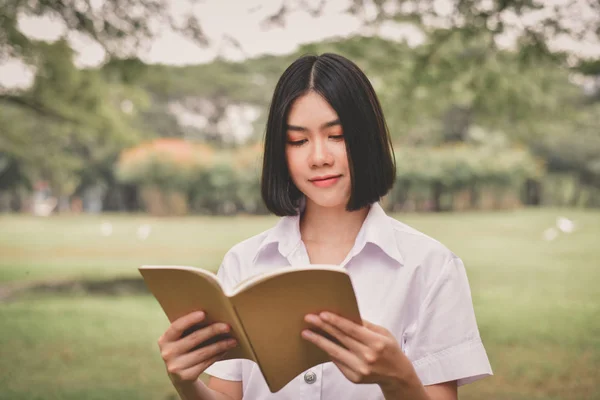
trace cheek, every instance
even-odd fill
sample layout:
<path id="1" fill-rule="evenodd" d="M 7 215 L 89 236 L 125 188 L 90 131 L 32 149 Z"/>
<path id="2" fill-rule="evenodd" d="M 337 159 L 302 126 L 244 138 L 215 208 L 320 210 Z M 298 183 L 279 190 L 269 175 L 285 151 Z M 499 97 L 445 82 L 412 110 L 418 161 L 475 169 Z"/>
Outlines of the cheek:
<path id="1" fill-rule="evenodd" d="M 292 176 L 296 175 L 298 172 L 300 164 L 300 158 L 298 152 L 293 149 L 287 149 L 286 152 L 286 159 L 289 172 Z"/>
<path id="2" fill-rule="evenodd" d="M 342 165 L 346 168 L 348 167 L 348 158 L 345 144 L 343 143 L 338 147 L 337 148 L 336 157 L 336 161 Z"/>

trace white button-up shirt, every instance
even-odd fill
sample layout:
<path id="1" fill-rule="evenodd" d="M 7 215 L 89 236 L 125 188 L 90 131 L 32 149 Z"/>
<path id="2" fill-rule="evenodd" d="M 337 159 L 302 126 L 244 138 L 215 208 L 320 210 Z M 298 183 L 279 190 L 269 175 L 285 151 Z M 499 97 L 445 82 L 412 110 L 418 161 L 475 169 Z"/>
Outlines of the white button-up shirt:
<path id="1" fill-rule="evenodd" d="M 387 329 L 393 334 L 406 355 L 412 362 L 423 386 L 455 380 L 459 386 L 492 374 L 491 367 L 478 330 L 465 268 L 461 260 L 438 241 L 386 215 L 380 204 L 374 203 L 358 234 L 353 247 L 341 266 L 346 268 L 353 284 L 362 318 Z M 228 360 L 215 363 L 205 373 L 222 379 L 242 382 L 244 399 L 259 400 L 309 399 L 314 400 L 343 399 L 347 400 L 384 399 L 378 384 L 355 384 L 346 379 L 336 366 L 330 362 L 316 366 L 298 376 L 276 394 L 270 392 L 257 365 L 250 360 Z M 307 251 L 301 239 L 298 216 L 281 218 L 275 227 L 236 245 L 226 254 L 217 274 L 224 288 L 230 289 L 242 280 L 269 269 L 289 266 L 301 266 L 309 263 Z"/>

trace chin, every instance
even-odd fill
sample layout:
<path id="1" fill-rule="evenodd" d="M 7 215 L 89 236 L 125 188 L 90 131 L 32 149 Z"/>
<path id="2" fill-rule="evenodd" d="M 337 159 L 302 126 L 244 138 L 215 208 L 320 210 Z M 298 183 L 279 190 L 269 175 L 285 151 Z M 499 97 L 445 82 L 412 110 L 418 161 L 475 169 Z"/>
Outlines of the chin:
<path id="1" fill-rule="evenodd" d="M 320 207 L 327 208 L 345 208 L 350 198 L 339 196 L 325 196 L 321 195 L 313 196 L 308 195 L 306 198 L 316 205 Z"/>

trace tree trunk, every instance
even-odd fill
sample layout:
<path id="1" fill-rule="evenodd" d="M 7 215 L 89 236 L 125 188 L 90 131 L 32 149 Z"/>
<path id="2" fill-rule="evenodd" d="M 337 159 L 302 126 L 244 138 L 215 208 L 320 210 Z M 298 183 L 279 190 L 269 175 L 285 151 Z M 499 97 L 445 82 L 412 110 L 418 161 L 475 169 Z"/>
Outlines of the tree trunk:
<path id="1" fill-rule="evenodd" d="M 480 193 L 478 187 L 476 183 L 472 183 L 469 187 L 470 195 L 470 208 L 473 209 L 477 209 L 479 206 L 479 197 Z"/>
<path id="2" fill-rule="evenodd" d="M 438 181 L 433 183 L 432 188 L 432 211 L 437 212 L 443 211 L 441 209 L 441 197 L 443 193 L 443 188 L 442 183 Z"/>
<path id="3" fill-rule="evenodd" d="M 525 183 L 525 205 L 532 205 L 539 206 L 541 203 L 541 185 L 539 181 L 531 179 L 527 179 Z"/>
<path id="4" fill-rule="evenodd" d="M 396 211 L 403 210 L 409 194 L 410 188 L 410 183 L 406 182 L 398 182 L 391 199 L 391 206 L 392 210 Z"/>
<path id="5" fill-rule="evenodd" d="M 579 203 L 581 198 L 582 192 L 582 185 L 581 178 L 579 174 L 577 174 L 574 179 L 574 191 L 570 203 L 571 206 L 576 207 Z"/>

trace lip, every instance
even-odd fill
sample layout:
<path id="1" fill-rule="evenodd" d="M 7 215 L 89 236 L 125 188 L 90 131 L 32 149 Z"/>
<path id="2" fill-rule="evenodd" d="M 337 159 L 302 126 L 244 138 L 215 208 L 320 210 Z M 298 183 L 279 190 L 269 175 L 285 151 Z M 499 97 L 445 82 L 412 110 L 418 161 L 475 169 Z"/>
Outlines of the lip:
<path id="1" fill-rule="evenodd" d="M 329 187 L 335 184 L 339 179 L 343 175 L 326 175 L 324 176 L 318 176 L 309 180 L 312 183 L 316 186 L 323 188 L 325 187 Z"/>
<path id="2" fill-rule="evenodd" d="M 313 177 L 315 178 L 310 179 L 311 182 L 327 180 L 341 177 L 341 176 L 339 173 L 338 175 L 332 174 L 333 175 L 328 175 Z"/>

